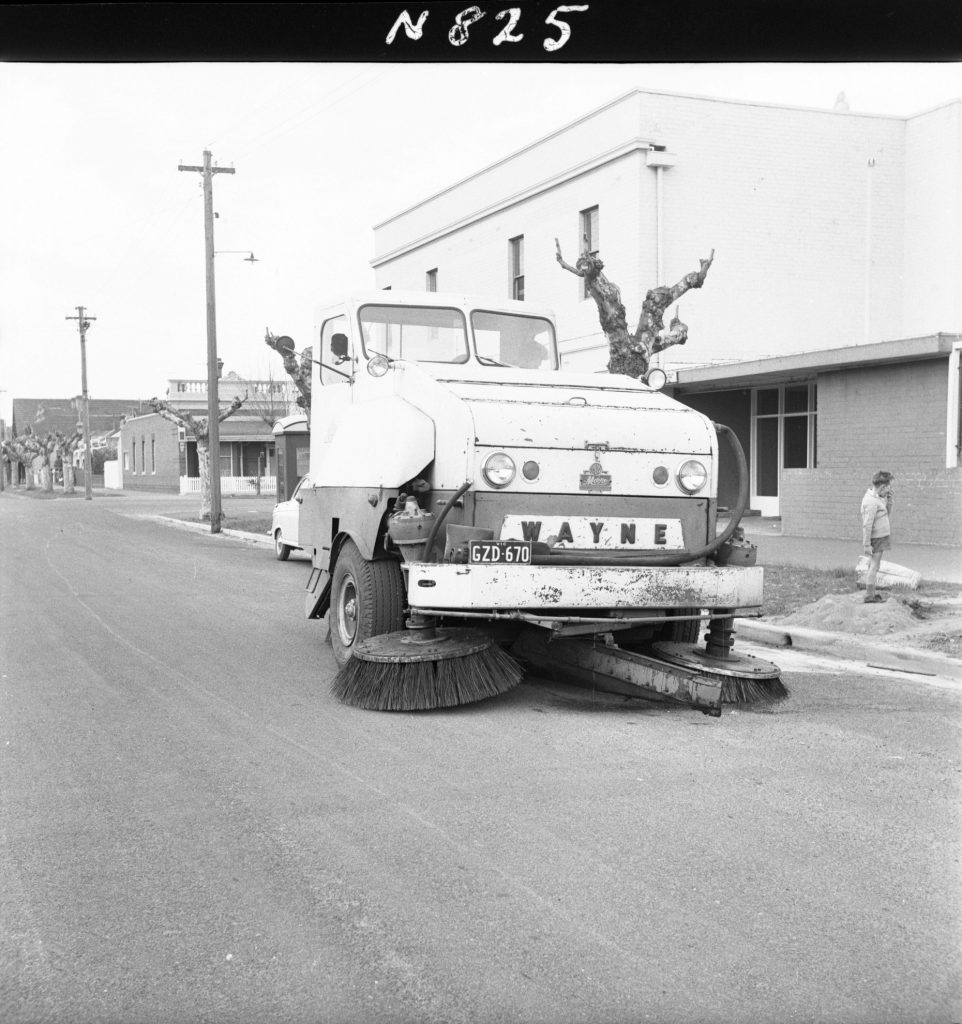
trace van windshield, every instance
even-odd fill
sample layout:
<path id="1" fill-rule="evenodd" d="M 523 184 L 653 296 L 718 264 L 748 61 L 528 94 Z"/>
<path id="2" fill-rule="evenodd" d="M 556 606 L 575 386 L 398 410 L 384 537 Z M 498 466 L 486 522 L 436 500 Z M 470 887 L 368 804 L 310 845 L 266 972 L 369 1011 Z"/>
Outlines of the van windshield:
<path id="1" fill-rule="evenodd" d="M 463 312 L 449 308 L 379 305 L 363 305 L 358 312 L 365 356 L 369 358 L 378 353 L 393 359 L 401 359 L 421 362 L 466 363 L 469 357 L 466 326 Z"/>
<path id="2" fill-rule="evenodd" d="M 478 358 L 482 364 L 507 366 L 530 369 L 558 369 L 557 349 L 553 325 L 550 321 L 539 317 L 476 310 L 472 312 L 471 318 Z"/>

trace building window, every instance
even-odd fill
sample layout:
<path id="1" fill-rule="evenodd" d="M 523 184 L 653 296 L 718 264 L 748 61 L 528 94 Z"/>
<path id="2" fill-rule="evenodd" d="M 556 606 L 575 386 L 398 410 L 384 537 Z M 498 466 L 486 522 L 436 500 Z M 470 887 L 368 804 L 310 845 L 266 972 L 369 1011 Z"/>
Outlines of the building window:
<path id="1" fill-rule="evenodd" d="M 136 439 L 132 437 L 131 444 L 131 472 L 136 474 Z"/>
<path id="2" fill-rule="evenodd" d="M 524 300 L 524 235 L 509 239 L 510 292 L 511 299 Z"/>
<path id="3" fill-rule="evenodd" d="M 428 292 L 437 292 L 437 278 L 438 272 L 437 267 L 426 271 L 426 280 L 425 287 Z"/>
<path id="4" fill-rule="evenodd" d="M 151 442 L 151 473 L 154 474 L 156 473 L 156 458 L 155 437 L 156 436 L 152 435 Z"/>
<path id="5" fill-rule="evenodd" d="M 777 515 L 777 501 L 779 497 L 781 472 L 788 469 L 809 469 L 817 467 L 817 387 L 815 382 L 758 388 L 753 391 L 753 437 L 752 450 L 753 472 L 753 501 L 765 507 L 760 508 L 764 515 Z"/>
<path id="6" fill-rule="evenodd" d="M 130 469 L 130 457 L 128 452 L 124 451 L 123 454 L 123 470 L 126 471 Z"/>
<path id="7" fill-rule="evenodd" d="M 580 212 L 579 216 L 580 236 L 580 253 L 596 252 L 600 249 L 599 226 L 599 206 L 593 206 Z M 585 280 L 582 277 L 580 283 L 581 299 L 589 298 Z"/>
<path id="8" fill-rule="evenodd" d="M 146 475 L 146 457 L 145 440 L 142 435 L 141 442 L 141 473 Z"/>

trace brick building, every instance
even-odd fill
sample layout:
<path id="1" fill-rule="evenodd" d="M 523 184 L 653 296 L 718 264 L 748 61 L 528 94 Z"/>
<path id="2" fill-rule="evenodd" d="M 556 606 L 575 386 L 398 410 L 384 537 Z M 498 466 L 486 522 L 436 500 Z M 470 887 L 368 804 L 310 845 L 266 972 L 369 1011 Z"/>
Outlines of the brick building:
<path id="1" fill-rule="evenodd" d="M 932 543 L 959 543 L 958 399 L 949 397 L 959 359 L 953 347 L 962 324 L 962 100 L 905 118 L 776 106 L 634 90 L 375 226 L 375 277 L 377 286 L 523 297 L 555 309 L 565 367 L 602 370 L 608 357 L 593 301 L 584 296 L 583 282 L 557 266 L 555 238 L 568 262 L 574 264 L 583 240 L 604 259 L 608 278 L 619 285 L 631 327 L 649 287 L 676 282 L 715 249 L 715 260 L 704 288 L 681 298 L 679 314 L 691 331 L 687 347 L 667 350 L 660 358 L 681 401 L 723 409 L 741 434 L 752 468 L 752 507 L 783 518 L 783 532 L 809 536 L 850 537 L 853 493 L 856 505 L 873 470 L 887 465 L 899 478 L 900 517 L 927 520 L 921 529 Z"/>
<path id="2" fill-rule="evenodd" d="M 962 335 L 939 335 L 678 371 L 668 390 L 676 398 L 734 429 L 751 462 L 752 506 L 764 514 L 781 514 L 783 534 L 801 537 L 859 539 L 859 503 L 875 471 L 885 468 L 895 474 L 896 509 L 894 523 L 899 543 L 962 546 L 962 493 L 960 395 Z M 720 501 L 724 504 L 734 502 L 733 475 L 722 452 Z"/>
<path id="3" fill-rule="evenodd" d="M 83 399 L 79 396 L 70 398 L 13 398 L 11 423 L 4 426 L 8 437 L 21 436 L 28 427 L 40 438 L 58 431 L 69 437 L 73 434 L 83 417 Z M 147 406 L 143 401 L 135 399 L 91 399 L 89 401 L 89 421 L 93 451 L 107 446 L 107 438 L 115 433 L 126 418 L 142 413 Z M 83 445 L 74 452 L 73 462 L 80 481 L 85 449 Z M 21 465 L 12 469 L 20 478 L 25 472 Z M 94 473 L 95 481 L 100 478 Z"/>
<path id="4" fill-rule="evenodd" d="M 223 493 L 243 493 L 256 490 L 259 482 L 262 493 L 276 489 L 276 468 L 273 423 L 289 414 L 294 407 L 292 385 L 286 382 L 246 380 L 235 373 L 228 373 L 219 383 L 218 398 L 221 409 L 227 409 L 236 396 L 246 396 L 245 403 L 239 411 L 220 423 L 220 471 Z M 186 431 L 154 412 L 127 419 L 121 427 L 118 447 L 121 472 L 119 485 L 126 489 L 188 493 L 199 490 L 200 476 L 196 442 Z M 166 401 L 178 411 L 206 418 L 208 413 L 207 380 L 171 379 L 168 385 Z"/>

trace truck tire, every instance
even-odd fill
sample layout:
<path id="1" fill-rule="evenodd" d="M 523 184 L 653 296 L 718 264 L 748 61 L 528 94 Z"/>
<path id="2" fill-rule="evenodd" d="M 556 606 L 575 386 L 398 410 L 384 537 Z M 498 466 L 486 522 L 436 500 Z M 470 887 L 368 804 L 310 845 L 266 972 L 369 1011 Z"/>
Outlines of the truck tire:
<path id="1" fill-rule="evenodd" d="M 331 644 L 337 665 L 343 666 L 350 660 L 354 644 L 371 637 L 403 629 L 404 591 L 402 572 L 396 562 L 387 560 L 369 561 L 364 558 L 353 541 L 347 540 L 339 553 L 332 576 L 331 602 L 329 615 Z"/>
<path id="2" fill-rule="evenodd" d="M 665 627 L 663 639 L 672 642 L 694 644 L 698 643 L 701 630 L 705 624 L 702 620 L 695 619 L 672 622 Z M 683 608 L 678 610 L 678 614 L 693 615 L 699 614 L 700 608 Z"/>
<path id="3" fill-rule="evenodd" d="M 670 622 L 660 627 L 652 634 L 643 639 L 637 637 L 636 631 L 628 631 L 624 634 L 615 633 L 615 643 L 626 650 L 641 653 L 650 653 L 650 645 L 656 641 L 664 641 L 694 645 L 698 643 L 701 630 L 705 625 L 703 621 L 695 619 Z M 675 610 L 678 615 L 697 615 L 701 610 L 697 608 L 680 608 Z"/>

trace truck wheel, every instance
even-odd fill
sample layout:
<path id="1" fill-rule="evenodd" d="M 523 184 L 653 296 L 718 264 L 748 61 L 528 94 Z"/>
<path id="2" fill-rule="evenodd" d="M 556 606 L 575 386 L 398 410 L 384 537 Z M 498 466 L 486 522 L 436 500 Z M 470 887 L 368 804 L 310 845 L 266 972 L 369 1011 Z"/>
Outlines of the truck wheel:
<path id="1" fill-rule="evenodd" d="M 290 546 L 283 542 L 280 528 L 274 533 L 274 540 L 275 558 L 282 561 L 287 560 L 292 550 Z"/>
<path id="2" fill-rule="evenodd" d="M 705 624 L 701 619 L 674 621 L 665 627 L 662 639 L 671 642 L 694 644 L 698 644 L 700 632 Z M 700 608 L 684 608 L 678 610 L 678 614 L 691 615 L 696 615 L 700 613 Z"/>
<path id="3" fill-rule="evenodd" d="M 395 561 L 369 561 L 364 559 L 354 542 L 349 540 L 344 545 L 336 561 L 332 579 L 330 615 L 330 636 L 335 660 L 341 667 L 351 658 L 354 644 L 371 637 L 403 629 L 404 588 L 401 570 Z"/>
<path id="4" fill-rule="evenodd" d="M 698 644 L 700 631 L 705 624 L 700 620 L 694 619 L 669 622 L 643 638 L 637 636 L 637 630 L 630 630 L 623 634 L 615 633 L 615 643 L 626 650 L 641 653 L 650 653 L 650 647 L 653 642 L 662 641 L 691 644 Z M 695 615 L 701 613 L 699 608 L 680 608 L 675 610 L 678 615 Z"/>

